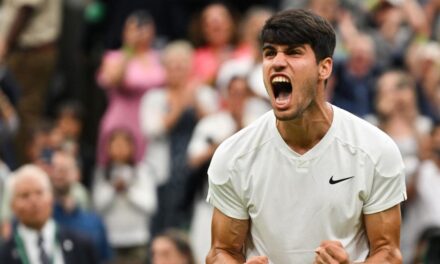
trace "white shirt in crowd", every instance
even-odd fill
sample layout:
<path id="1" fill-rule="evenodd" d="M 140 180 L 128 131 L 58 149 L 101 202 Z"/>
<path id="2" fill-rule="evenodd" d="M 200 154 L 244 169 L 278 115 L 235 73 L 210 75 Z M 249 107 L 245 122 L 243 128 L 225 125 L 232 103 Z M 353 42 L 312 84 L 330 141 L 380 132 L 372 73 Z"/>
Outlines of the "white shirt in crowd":
<path id="1" fill-rule="evenodd" d="M 160 185 L 164 184 L 168 181 L 170 164 L 169 141 L 164 121 L 165 117 L 169 110 L 168 94 L 166 88 L 161 88 L 150 91 L 141 98 L 140 113 L 140 123 L 142 131 L 148 141 L 148 145 L 144 159 L 155 176 L 156 184 Z M 208 86 L 203 86 L 198 88 L 195 96 L 197 102 L 204 110 L 208 114 L 216 112 L 219 109 L 218 96 L 217 92 L 212 88 Z"/>
<path id="2" fill-rule="evenodd" d="M 110 243 L 113 247 L 125 247 L 146 245 L 150 238 L 149 224 L 155 211 L 157 206 L 156 189 L 155 181 L 148 167 L 144 164 L 140 164 L 136 166 L 125 166 L 121 168 L 114 168 L 110 173 L 113 178 L 107 180 L 103 169 L 98 169 L 95 173 L 95 182 L 93 192 L 93 199 L 95 207 L 102 217 L 106 226 Z M 122 193 L 117 193 L 111 182 L 118 177 L 123 178 L 127 186 L 126 192 Z"/>

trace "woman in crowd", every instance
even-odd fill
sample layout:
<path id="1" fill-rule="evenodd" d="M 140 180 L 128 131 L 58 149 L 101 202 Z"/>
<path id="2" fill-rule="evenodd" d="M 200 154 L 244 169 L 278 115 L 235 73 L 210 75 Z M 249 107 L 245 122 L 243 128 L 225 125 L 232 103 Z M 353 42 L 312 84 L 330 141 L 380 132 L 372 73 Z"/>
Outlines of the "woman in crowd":
<path id="1" fill-rule="evenodd" d="M 144 11 L 136 11 L 127 18 L 123 34 L 123 45 L 120 50 L 110 51 L 105 55 L 98 74 L 98 84 L 105 89 L 108 95 L 109 105 L 101 121 L 98 143 L 98 155 L 97 160 L 100 165 L 105 164 L 107 160 L 105 144 L 108 140 L 109 133 L 116 127 L 126 127 L 132 129 L 135 143 L 138 147 L 135 154 L 135 160 L 138 161 L 143 157 L 145 146 L 145 141 L 140 131 L 139 122 L 139 107 L 140 99 L 144 93 L 155 87 L 162 85 L 164 80 L 164 74 L 158 54 L 152 47 L 155 29 L 152 17 Z"/>
<path id="2" fill-rule="evenodd" d="M 197 46 L 199 46 L 196 51 L 194 57 L 194 72 L 197 78 L 201 81 L 208 84 L 214 84 L 219 67 L 224 62 L 234 56 L 234 50 L 235 24 L 231 13 L 224 4 L 216 3 L 207 6 L 203 9 L 199 23 L 195 27 L 200 30 L 195 30 L 194 34 L 194 38 L 202 38 L 199 40 L 195 40 Z"/>

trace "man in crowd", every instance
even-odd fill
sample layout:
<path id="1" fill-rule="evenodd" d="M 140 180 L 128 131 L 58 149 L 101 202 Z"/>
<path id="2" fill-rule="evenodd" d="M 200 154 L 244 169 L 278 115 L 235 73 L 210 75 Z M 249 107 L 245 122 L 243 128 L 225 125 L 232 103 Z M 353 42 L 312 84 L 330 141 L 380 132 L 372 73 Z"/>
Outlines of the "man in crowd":
<path id="1" fill-rule="evenodd" d="M 51 217 L 52 213 L 53 196 L 50 182 L 46 173 L 35 165 L 25 165 L 16 171 L 11 184 L 11 205 L 18 222 L 17 228 L 14 231 L 11 239 L 6 242 L 0 249 L 0 263 L 19 264 L 39 263 L 44 264 L 75 264 L 80 263 L 85 264 L 89 263 L 94 264 L 98 263 L 97 255 L 92 244 L 88 239 L 57 225 Z"/>

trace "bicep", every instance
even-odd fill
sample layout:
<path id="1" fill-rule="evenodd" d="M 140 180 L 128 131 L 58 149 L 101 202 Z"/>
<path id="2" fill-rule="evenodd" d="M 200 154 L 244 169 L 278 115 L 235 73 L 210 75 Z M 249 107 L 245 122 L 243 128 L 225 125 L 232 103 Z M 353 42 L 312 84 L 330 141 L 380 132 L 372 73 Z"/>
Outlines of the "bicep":
<path id="1" fill-rule="evenodd" d="M 369 214 L 365 214 L 364 217 L 365 226 L 370 246 L 370 257 L 374 257 L 376 254 L 386 256 L 386 259 L 390 259 L 389 263 L 399 263 L 400 255 L 400 226 L 401 220 L 400 205 L 398 204 L 386 210 L 377 213 Z"/>
<path id="2" fill-rule="evenodd" d="M 228 262 L 234 260 L 238 263 L 243 263 L 245 260 L 243 252 L 243 248 L 249 229 L 249 220 L 242 220 L 229 217 L 224 214 L 219 210 L 215 208 L 213 214 L 211 231 L 212 233 L 212 241 L 211 250 L 207 259 L 207 263 L 223 263 L 226 259 Z"/>

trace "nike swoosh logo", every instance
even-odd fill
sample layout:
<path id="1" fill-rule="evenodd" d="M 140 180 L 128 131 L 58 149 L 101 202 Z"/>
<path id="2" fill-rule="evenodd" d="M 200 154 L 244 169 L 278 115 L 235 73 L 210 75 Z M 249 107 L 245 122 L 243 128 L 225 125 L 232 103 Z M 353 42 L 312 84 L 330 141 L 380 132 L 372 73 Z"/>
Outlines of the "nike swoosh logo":
<path id="1" fill-rule="evenodd" d="M 349 177 L 336 180 L 333 180 L 333 176 L 329 179 L 329 183 L 332 184 L 336 184 L 352 178 L 355 176 L 353 176 Z"/>

